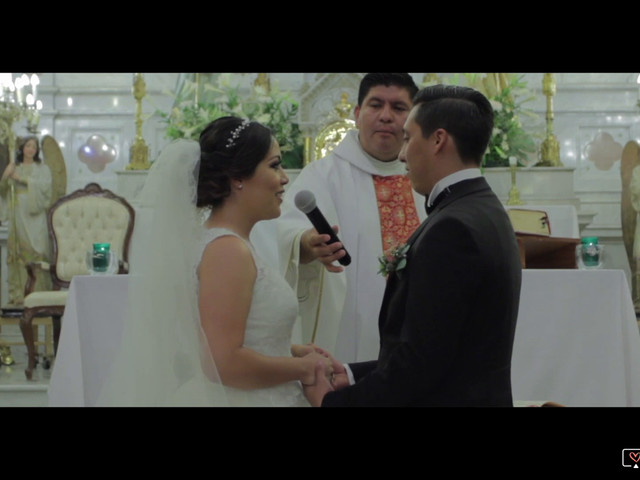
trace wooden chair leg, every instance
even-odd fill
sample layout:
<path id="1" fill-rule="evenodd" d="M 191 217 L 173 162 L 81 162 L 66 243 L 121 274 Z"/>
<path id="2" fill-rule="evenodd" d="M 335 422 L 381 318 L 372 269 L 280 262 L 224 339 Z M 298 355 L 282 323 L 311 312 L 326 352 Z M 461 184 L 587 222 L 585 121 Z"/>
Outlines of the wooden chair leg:
<path id="1" fill-rule="evenodd" d="M 61 329 L 61 316 L 57 315 L 52 315 L 53 331 L 53 338 L 54 356 L 57 355 L 58 345 Z"/>
<path id="2" fill-rule="evenodd" d="M 43 328 L 45 328 L 45 334 L 44 338 L 45 348 L 45 356 L 51 358 L 54 356 L 53 339 L 53 329 L 51 325 L 47 325 Z"/>
<path id="3" fill-rule="evenodd" d="M 32 324 L 33 314 L 26 309 L 25 310 L 20 320 L 20 327 L 27 350 L 28 356 L 28 364 L 25 373 L 27 379 L 32 381 L 32 374 L 35 367 L 35 354 L 36 356 Z"/>

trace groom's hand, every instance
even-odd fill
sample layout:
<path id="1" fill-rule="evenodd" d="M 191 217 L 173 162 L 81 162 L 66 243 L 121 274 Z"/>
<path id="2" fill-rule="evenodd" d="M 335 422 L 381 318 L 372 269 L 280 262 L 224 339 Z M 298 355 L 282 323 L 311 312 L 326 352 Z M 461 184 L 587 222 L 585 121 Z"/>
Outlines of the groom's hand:
<path id="1" fill-rule="evenodd" d="M 338 390 L 350 385 L 349 378 L 345 366 L 334 357 L 326 350 L 311 343 L 308 343 L 304 345 L 299 345 L 297 344 L 291 345 L 291 352 L 294 357 L 302 357 L 312 353 L 320 354 L 327 358 L 333 370 L 333 374 L 330 379 L 330 383 L 333 389 Z"/>
<path id="2" fill-rule="evenodd" d="M 350 384 L 347 372 L 345 366 L 334 357 L 327 351 L 317 346 L 314 346 L 316 352 L 321 354 L 327 357 L 330 361 L 331 366 L 333 367 L 333 374 L 331 378 L 331 385 L 333 389 L 338 390 L 345 387 L 349 386 Z"/>
<path id="3" fill-rule="evenodd" d="M 322 403 L 322 400 L 327 393 L 334 390 L 330 382 L 325 375 L 325 365 L 321 362 L 316 363 L 316 380 L 314 384 L 303 386 L 305 396 L 309 402 L 313 407 L 320 407 Z"/>

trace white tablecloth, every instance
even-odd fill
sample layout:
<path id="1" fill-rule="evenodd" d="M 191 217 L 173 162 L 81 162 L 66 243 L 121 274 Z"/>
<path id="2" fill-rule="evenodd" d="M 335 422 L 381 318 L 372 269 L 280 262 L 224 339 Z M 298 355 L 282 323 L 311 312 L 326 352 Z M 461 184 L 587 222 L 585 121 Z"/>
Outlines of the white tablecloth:
<path id="1" fill-rule="evenodd" d="M 513 394 L 516 399 L 548 400 L 571 406 L 605 407 L 640 406 L 640 336 L 625 274 L 622 270 L 524 270 L 523 275 L 522 292 L 512 365 Z"/>
<path id="2" fill-rule="evenodd" d="M 512 372 L 514 400 L 526 402 L 553 401 L 569 406 L 640 406 L 640 337 L 625 275 L 621 270 L 524 270 L 520 310 L 514 345 Z M 49 406 L 93 406 L 119 341 L 127 295 L 128 275 L 114 276 L 78 276 L 73 279 L 62 327 L 57 357 L 54 364 L 49 390 Z"/>
<path id="3" fill-rule="evenodd" d="M 70 285 L 68 298 L 63 319 L 57 354 L 53 367 L 48 392 L 48 406 L 93 406 L 119 344 L 121 336 L 124 313 L 127 301 L 128 275 L 101 275 L 99 276 L 74 276 Z"/>

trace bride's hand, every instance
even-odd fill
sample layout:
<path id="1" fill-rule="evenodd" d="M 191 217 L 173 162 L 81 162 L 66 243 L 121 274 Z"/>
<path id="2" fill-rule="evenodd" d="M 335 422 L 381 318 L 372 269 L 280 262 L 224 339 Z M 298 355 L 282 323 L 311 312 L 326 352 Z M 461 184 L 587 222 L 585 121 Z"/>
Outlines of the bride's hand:
<path id="1" fill-rule="evenodd" d="M 305 372 L 301 381 L 303 385 L 312 385 L 316 383 L 316 367 L 320 362 L 324 367 L 324 376 L 331 382 L 333 378 L 333 367 L 331 361 L 325 356 L 315 352 L 311 352 L 299 358 L 305 362 Z"/>
<path id="2" fill-rule="evenodd" d="M 316 352 L 324 356 L 329 360 L 331 365 L 333 369 L 333 373 L 330 379 L 333 388 L 337 390 L 345 387 L 350 385 L 349 378 L 345 366 L 334 357 L 327 351 L 319 347 L 314 345 L 315 352 Z"/>
<path id="3" fill-rule="evenodd" d="M 290 349 L 292 356 L 297 357 L 302 357 L 306 355 L 315 351 L 315 348 L 313 344 L 310 343 L 305 345 L 297 344 L 292 344 Z"/>

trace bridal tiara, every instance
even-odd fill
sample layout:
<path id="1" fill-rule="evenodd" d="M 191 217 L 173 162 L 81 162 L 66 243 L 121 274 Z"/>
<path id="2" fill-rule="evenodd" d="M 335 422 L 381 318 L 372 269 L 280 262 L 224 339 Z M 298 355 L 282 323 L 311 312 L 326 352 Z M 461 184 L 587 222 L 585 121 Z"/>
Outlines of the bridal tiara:
<path id="1" fill-rule="evenodd" d="M 236 141 L 239 137 L 243 129 L 247 127 L 250 123 L 250 121 L 245 119 L 241 124 L 232 131 L 228 139 L 227 138 L 226 149 L 230 148 L 234 146 Z"/>

